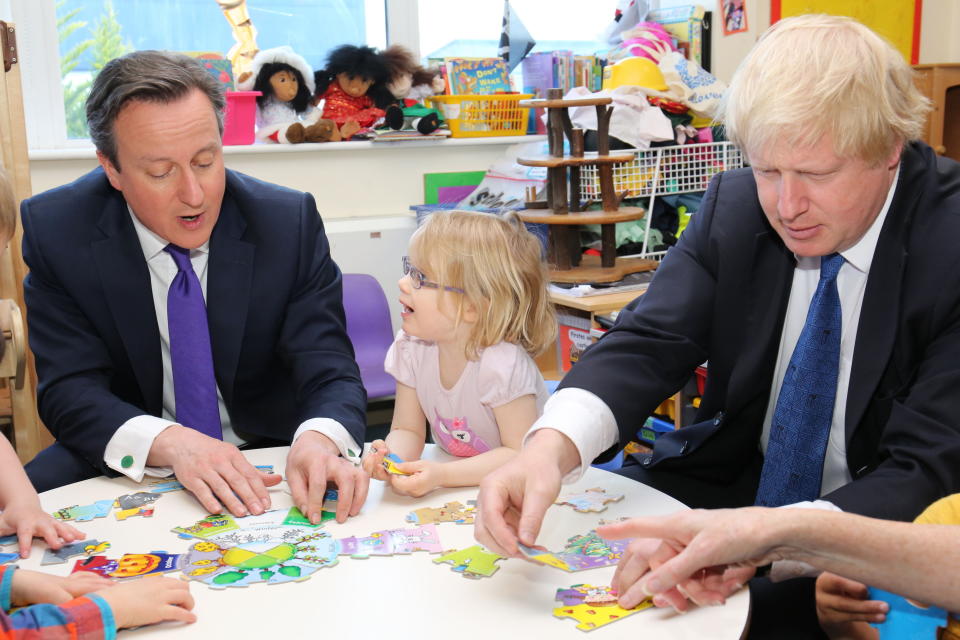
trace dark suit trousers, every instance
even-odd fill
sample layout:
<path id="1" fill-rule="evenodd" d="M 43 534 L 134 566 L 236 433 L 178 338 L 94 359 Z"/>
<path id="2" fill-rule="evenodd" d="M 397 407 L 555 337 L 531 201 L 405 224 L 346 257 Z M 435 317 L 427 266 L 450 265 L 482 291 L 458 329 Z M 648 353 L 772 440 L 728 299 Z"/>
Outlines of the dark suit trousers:
<path id="1" fill-rule="evenodd" d="M 749 582 L 751 597 L 751 618 L 747 640 L 801 640 L 826 638 L 817 621 L 814 594 L 814 579 L 802 578 L 773 583 L 767 578 L 755 578 Z M 676 472 L 645 469 L 628 455 L 626 463 L 617 473 L 662 491 L 692 508 L 732 508 L 752 505 L 756 494 L 762 460 L 758 455 L 754 464 L 731 485 L 719 485 L 702 481 Z"/>

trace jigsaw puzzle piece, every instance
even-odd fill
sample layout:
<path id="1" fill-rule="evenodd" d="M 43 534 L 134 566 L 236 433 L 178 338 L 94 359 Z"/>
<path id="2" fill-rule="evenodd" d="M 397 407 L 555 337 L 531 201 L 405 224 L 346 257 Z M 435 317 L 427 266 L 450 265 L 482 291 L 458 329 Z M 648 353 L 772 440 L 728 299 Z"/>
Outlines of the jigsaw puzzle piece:
<path id="1" fill-rule="evenodd" d="M 16 544 L 18 540 L 16 533 L 9 535 L 0 537 L 0 547 Z"/>
<path id="2" fill-rule="evenodd" d="M 571 494 L 558 498 L 555 504 L 561 505 L 566 504 L 571 506 L 577 511 L 582 513 L 591 512 L 599 512 L 604 511 L 607 507 L 607 503 L 619 501 L 624 497 L 623 494 L 608 494 L 603 488 L 591 488 L 583 492 Z"/>
<path id="3" fill-rule="evenodd" d="M 578 584 L 565 589 L 561 588 L 557 590 L 556 599 L 563 602 L 563 606 L 553 609 L 553 615 L 558 618 L 571 618 L 578 621 L 577 628 L 584 631 L 590 631 L 624 618 L 653 606 L 652 598 L 645 599 L 632 609 L 627 610 L 620 607 L 617 603 L 617 594 L 608 586 L 596 586 L 588 584 Z"/>
<path id="4" fill-rule="evenodd" d="M 99 500 L 92 504 L 88 505 L 75 505 L 61 509 L 51 514 L 54 518 L 65 521 L 72 520 L 79 522 L 89 521 L 95 518 L 105 517 L 110 512 L 115 500 Z"/>
<path id="5" fill-rule="evenodd" d="M 19 559 L 19 554 L 15 553 L 0 553 L 0 565 L 8 563 L 13 562 Z"/>
<path id="6" fill-rule="evenodd" d="M 412 475 L 410 474 L 399 470 L 396 465 L 404 462 L 400 457 L 393 453 L 389 453 L 384 456 L 382 464 L 385 470 L 389 473 L 395 475 Z"/>
<path id="7" fill-rule="evenodd" d="M 86 554 L 90 555 L 110 547 L 110 542 L 99 543 L 99 540 L 92 539 L 81 541 L 63 545 L 59 550 L 46 549 L 41 561 L 41 565 L 61 564 L 66 562 L 69 557 Z"/>
<path id="8" fill-rule="evenodd" d="M 434 563 L 444 563 L 453 565 L 451 570 L 461 573 L 466 577 L 475 578 L 492 576 L 499 568 L 496 563 L 505 557 L 488 551 L 480 545 L 475 545 L 462 550 L 452 550 L 433 560 Z"/>

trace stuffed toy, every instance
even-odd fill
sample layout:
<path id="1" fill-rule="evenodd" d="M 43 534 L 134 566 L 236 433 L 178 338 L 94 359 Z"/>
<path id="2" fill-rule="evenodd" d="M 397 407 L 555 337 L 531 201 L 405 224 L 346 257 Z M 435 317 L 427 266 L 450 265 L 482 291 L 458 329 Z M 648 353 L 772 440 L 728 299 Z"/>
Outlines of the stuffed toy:
<path id="1" fill-rule="evenodd" d="M 385 83 L 372 87 L 371 92 L 378 107 L 385 109 L 385 124 L 393 130 L 415 130 L 422 134 L 427 135 L 439 128 L 442 118 L 437 110 L 428 108 L 421 101 L 426 97 L 440 93 L 444 90 L 444 81 L 438 71 L 426 69 L 417 63 L 412 53 L 401 45 L 392 45 L 381 53 L 388 74 Z"/>
<path id="2" fill-rule="evenodd" d="M 322 100 L 322 118 L 333 121 L 342 139 L 346 141 L 362 128 L 371 127 L 384 115 L 384 111 L 376 106 L 368 91 L 371 87 L 384 82 L 386 78 L 386 68 L 380 55 L 372 48 L 365 46 L 343 45 L 329 53 L 326 68 L 314 73 L 315 87 L 313 103 L 318 106 Z"/>
<path id="3" fill-rule="evenodd" d="M 314 88 L 313 70 L 303 57 L 297 54 L 287 45 L 258 52 L 252 62 L 251 73 L 239 83 L 239 89 L 260 91 L 261 95 L 257 97 L 256 138 L 261 141 L 287 144 L 306 142 L 323 142 L 337 139 L 337 129 L 332 122 L 322 120 L 320 112 L 310 104 Z"/>

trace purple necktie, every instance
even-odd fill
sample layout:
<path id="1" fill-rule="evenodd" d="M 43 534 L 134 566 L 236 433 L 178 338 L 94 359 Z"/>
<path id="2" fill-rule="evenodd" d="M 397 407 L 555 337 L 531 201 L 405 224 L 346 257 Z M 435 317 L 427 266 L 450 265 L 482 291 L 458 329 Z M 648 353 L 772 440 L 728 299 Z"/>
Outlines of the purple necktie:
<path id="1" fill-rule="evenodd" d="M 209 331 L 204 298 L 199 280 L 192 267 L 188 250 L 169 243 L 165 249 L 173 258 L 179 270 L 170 286 L 167 299 L 168 325 L 176 407 L 176 421 L 181 425 L 193 428 L 206 435 L 222 440 L 222 434 Z"/>

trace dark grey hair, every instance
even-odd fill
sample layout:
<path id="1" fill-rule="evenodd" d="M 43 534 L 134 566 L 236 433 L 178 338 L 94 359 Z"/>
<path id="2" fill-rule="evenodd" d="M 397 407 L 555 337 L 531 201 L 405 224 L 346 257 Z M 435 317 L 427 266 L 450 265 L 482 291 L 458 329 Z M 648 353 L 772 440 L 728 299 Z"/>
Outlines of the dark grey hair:
<path id="1" fill-rule="evenodd" d="M 140 50 L 109 61 L 96 77 L 86 104 L 87 121 L 91 138 L 97 150 L 107 157 L 116 169 L 120 170 L 117 157 L 117 145 L 114 132 L 114 124 L 122 108 L 130 101 L 168 103 L 184 97 L 194 89 L 198 89 L 207 95 L 216 114 L 219 131 L 222 136 L 225 102 L 224 91 L 220 83 L 195 59 L 179 53 L 151 50 Z"/>

